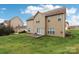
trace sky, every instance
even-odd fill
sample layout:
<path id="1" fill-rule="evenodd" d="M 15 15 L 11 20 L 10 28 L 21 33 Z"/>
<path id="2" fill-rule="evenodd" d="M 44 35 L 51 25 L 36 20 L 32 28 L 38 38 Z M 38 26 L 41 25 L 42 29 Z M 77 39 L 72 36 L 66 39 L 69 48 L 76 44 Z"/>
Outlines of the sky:
<path id="1" fill-rule="evenodd" d="M 21 18 L 21 20 L 25 23 L 26 20 L 30 17 L 36 14 L 37 11 L 44 12 L 45 12 L 56 9 L 57 8 L 66 7 L 66 21 L 68 21 L 70 25 L 70 26 L 75 25 L 79 25 L 79 11 L 78 13 L 79 9 L 79 4 L 0 4 L 0 23 L 4 21 L 5 20 L 9 20 L 13 17 L 17 16 Z"/>

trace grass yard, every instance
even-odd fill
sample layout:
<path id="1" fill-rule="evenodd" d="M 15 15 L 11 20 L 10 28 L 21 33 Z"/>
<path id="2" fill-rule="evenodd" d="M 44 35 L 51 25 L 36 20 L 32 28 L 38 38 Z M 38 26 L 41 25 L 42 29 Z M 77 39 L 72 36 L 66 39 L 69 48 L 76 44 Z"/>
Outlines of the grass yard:
<path id="1" fill-rule="evenodd" d="M 59 37 L 45 36 L 37 38 L 32 37 L 28 36 L 26 35 L 28 34 L 18 34 L 6 36 L 0 36 L 0 53 L 2 54 L 6 53 L 4 54 L 16 54 L 14 53 L 19 54 L 19 53 L 26 54 L 28 53 L 31 54 L 29 53 L 34 54 L 32 53 L 36 54 L 38 53 L 39 54 L 43 53 L 44 54 L 48 54 L 46 53 L 53 54 L 62 53 L 60 54 L 69 53 L 79 53 L 79 30 L 72 30 L 74 31 L 70 31 L 72 32 L 72 36 L 70 37 L 63 38 Z"/>

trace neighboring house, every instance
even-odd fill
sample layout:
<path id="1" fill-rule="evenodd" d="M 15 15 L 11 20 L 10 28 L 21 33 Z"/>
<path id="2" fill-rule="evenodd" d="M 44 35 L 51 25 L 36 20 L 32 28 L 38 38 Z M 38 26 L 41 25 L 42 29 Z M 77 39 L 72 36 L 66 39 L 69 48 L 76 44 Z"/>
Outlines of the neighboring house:
<path id="1" fill-rule="evenodd" d="M 32 33 L 33 33 L 34 29 L 34 16 L 32 17 L 28 20 L 27 21 L 27 32 Z"/>
<path id="2" fill-rule="evenodd" d="M 27 29 L 29 33 L 31 33 L 35 34 L 36 33 L 42 35 L 47 35 L 56 36 L 65 37 L 65 27 L 66 13 L 66 8 L 62 7 L 64 8 L 60 8 L 46 12 L 42 13 L 38 11 L 34 16 L 27 20 Z"/>
<path id="3" fill-rule="evenodd" d="M 69 29 L 79 30 L 79 25 L 75 25 L 77 26 L 69 26 Z"/>
<path id="4" fill-rule="evenodd" d="M 2 23 L 7 27 L 11 26 L 10 25 L 10 24 L 9 20 L 6 20 Z"/>
<path id="5" fill-rule="evenodd" d="M 16 32 L 20 32 L 24 30 L 23 27 L 23 23 L 19 17 L 17 16 L 15 17 L 14 17 L 11 19 L 7 21 L 4 21 L 4 25 L 7 27 L 13 28 L 12 29 Z"/>
<path id="6" fill-rule="evenodd" d="M 1 30 L 4 26 L 4 24 L 2 23 L 0 23 L 0 28 Z"/>

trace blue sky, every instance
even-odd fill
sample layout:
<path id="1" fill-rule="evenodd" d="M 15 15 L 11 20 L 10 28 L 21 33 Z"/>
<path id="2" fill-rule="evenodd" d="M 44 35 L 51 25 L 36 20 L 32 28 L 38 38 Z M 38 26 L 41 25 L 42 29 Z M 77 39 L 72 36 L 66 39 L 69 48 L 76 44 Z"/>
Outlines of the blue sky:
<path id="1" fill-rule="evenodd" d="M 22 19 L 21 20 L 25 21 L 30 17 L 34 15 L 35 15 L 35 14 L 37 11 L 44 12 L 54 9 L 62 7 L 66 7 L 68 12 L 67 13 L 67 21 L 70 22 L 70 25 L 75 25 L 79 25 L 78 23 L 79 21 L 79 14 L 78 9 L 79 11 L 79 5 L 77 4 L 0 4 L 0 21 L 7 20 L 9 20 L 13 17 L 18 16 Z M 73 20 L 76 19 L 78 20 Z M 74 24 L 74 22 L 75 22 L 75 23 Z M 77 23 L 76 24 L 76 22 L 77 22 Z M 71 24 L 71 23 L 72 23 L 73 24 Z"/>

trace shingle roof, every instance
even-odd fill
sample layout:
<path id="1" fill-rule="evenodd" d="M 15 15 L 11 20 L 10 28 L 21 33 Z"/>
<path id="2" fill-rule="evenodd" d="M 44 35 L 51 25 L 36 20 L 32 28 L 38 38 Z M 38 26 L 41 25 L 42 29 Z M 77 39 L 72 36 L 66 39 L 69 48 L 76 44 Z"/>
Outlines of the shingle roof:
<path id="1" fill-rule="evenodd" d="M 44 16 L 49 16 L 53 15 L 66 13 L 66 8 L 62 7 L 64 8 L 60 8 L 49 11 L 44 13 L 46 15 Z"/>
<path id="2" fill-rule="evenodd" d="M 10 22 L 15 19 L 16 19 L 20 20 L 23 25 L 23 22 L 20 17 L 16 16 L 15 16 L 8 21 Z"/>
<path id="3" fill-rule="evenodd" d="M 27 21 L 35 19 L 34 18 L 34 16 L 30 17 Z"/>

